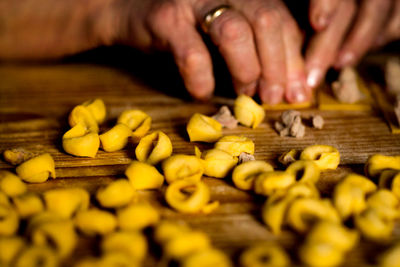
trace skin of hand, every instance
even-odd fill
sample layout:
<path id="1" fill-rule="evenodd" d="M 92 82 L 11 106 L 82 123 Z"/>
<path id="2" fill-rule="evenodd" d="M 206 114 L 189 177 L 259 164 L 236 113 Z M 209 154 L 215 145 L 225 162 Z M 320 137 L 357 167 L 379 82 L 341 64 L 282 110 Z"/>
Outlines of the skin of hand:
<path id="1" fill-rule="evenodd" d="M 88 0 L 84 1 L 76 0 L 63 1 L 49 0 L 24 0 L 16 1 L 9 0 L 0 2 L 0 14 L 3 26 L 0 30 L 0 59 L 33 59 L 56 58 L 93 48 L 101 45 L 126 44 L 143 50 L 158 49 L 171 51 L 189 92 L 195 99 L 209 99 L 214 89 L 214 81 L 211 57 L 201 35 L 199 26 L 208 12 L 221 5 L 227 4 L 232 7 L 212 22 L 208 31 L 209 37 L 218 48 L 226 63 L 231 74 L 236 92 L 252 96 L 258 92 L 262 101 L 271 104 L 279 103 L 284 99 L 289 102 L 303 102 L 309 98 L 311 89 L 306 85 L 306 72 L 301 50 L 303 39 L 297 24 L 284 4 L 281 0 Z"/>
<path id="2" fill-rule="evenodd" d="M 371 48 L 376 48 L 396 39 L 400 38 L 400 0 L 364 0 L 360 1 L 350 0 L 310 0 L 310 7 L 309 18 L 311 26 L 315 29 L 315 34 L 311 39 L 306 51 L 307 85 L 313 88 L 319 85 L 323 79 L 328 68 L 332 66 L 338 69 L 348 66 L 355 65 Z"/>

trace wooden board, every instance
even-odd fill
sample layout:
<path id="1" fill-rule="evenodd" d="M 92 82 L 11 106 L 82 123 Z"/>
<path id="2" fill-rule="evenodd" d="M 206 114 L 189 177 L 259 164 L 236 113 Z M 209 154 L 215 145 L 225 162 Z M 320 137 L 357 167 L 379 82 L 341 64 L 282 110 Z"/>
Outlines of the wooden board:
<path id="1" fill-rule="evenodd" d="M 214 114 L 222 104 L 231 104 L 233 100 L 221 97 L 214 98 L 208 103 L 188 102 L 149 87 L 124 72 L 109 68 L 90 65 L 71 65 L 23 66 L 1 65 L 0 73 L 0 152 L 9 148 L 22 147 L 35 152 L 49 152 L 55 159 L 58 179 L 41 184 L 30 184 L 29 189 L 36 192 L 42 192 L 50 188 L 80 186 L 94 193 L 96 189 L 123 175 L 125 168 L 134 157 L 132 145 L 121 151 L 112 153 L 99 152 L 96 158 L 90 159 L 73 157 L 63 152 L 60 143 L 61 136 L 68 129 L 67 115 L 74 106 L 88 99 L 100 97 L 105 101 L 108 111 L 108 119 L 102 130 L 111 127 L 115 122 L 116 117 L 124 110 L 130 108 L 139 108 L 149 113 L 153 119 L 152 130 L 162 130 L 171 138 L 175 153 L 193 154 L 194 146 L 198 145 L 202 150 L 212 145 L 189 143 L 185 131 L 186 122 L 193 113 Z M 400 154 L 400 136 L 392 135 L 382 116 L 371 111 L 321 111 L 314 109 L 302 110 L 303 118 L 308 118 L 314 114 L 321 114 L 325 120 L 324 130 L 318 130 L 307 127 L 305 137 L 301 139 L 279 136 L 273 129 L 274 121 L 278 119 L 281 111 L 268 111 L 264 122 L 255 130 L 243 127 L 224 131 L 225 134 L 240 134 L 251 138 L 255 143 L 257 159 L 269 161 L 276 165 L 278 156 L 291 148 L 300 149 L 312 144 L 328 144 L 337 147 L 341 154 L 341 165 L 339 170 L 324 172 L 318 186 L 325 196 L 329 196 L 335 183 L 351 171 L 362 173 L 363 164 L 369 156 L 378 153 L 389 155 Z M 221 201 L 221 207 L 210 215 L 182 215 L 170 209 L 162 202 L 164 189 L 140 192 L 141 197 L 150 201 L 159 209 L 163 218 L 186 221 L 193 227 L 204 231 L 209 234 L 215 246 L 224 250 L 235 259 L 239 252 L 256 241 L 277 240 L 291 253 L 295 263 L 299 264 L 295 256 L 300 240 L 299 236 L 287 229 L 279 236 L 273 236 L 260 220 L 260 209 L 264 199 L 234 188 L 229 178 L 225 180 L 205 178 L 205 182 L 211 187 L 212 199 Z M 345 266 L 365 266 L 374 264 L 375 254 L 369 252 L 381 250 L 387 246 L 362 241 L 360 245 L 346 257 Z M 95 240 L 82 239 L 75 254 L 64 266 L 93 251 L 96 245 Z M 389 243 L 400 242 L 400 226 L 398 225 Z M 157 259 L 155 255 L 150 255 L 145 262 L 145 266 L 154 266 Z M 0 169 L 12 169 L 14 168 L 0 159 Z"/>

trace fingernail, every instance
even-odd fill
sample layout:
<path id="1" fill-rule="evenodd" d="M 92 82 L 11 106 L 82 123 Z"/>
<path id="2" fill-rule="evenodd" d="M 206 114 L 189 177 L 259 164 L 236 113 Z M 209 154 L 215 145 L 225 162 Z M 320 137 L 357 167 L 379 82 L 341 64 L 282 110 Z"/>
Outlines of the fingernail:
<path id="1" fill-rule="evenodd" d="M 258 82 L 256 81 L 253 82 L 247 85 L 242 87 L 238 90 L 239 92 L 239 94 L 243 94 L 251 96 L 255 93 Z"/>
<path id="2" fill-rule="evenodd" d="M 308 72 L 307 79 L 307 85 L 312 88 L 314 88 L 321 82 L 322 76 L 322 72 L 320 68 L 310 68 L 312 69 Z"/>
<path id="3" fill-rule="evenodd" d="M 289 103 L 298 103 L 305 102 L 307 99 L 306 95 L 304 90 L 305 90 L 303 83 L 300 81 L 292 81 L 294 82 L 289 82 L 288 87 L 286 93 L 286 98 Z"/>
<path id="4" fill-rule="evenodd" d="M 345 66 L 350 65 L 354 63 L 355 56 L 353 52 L 348 52 L 348 51 L 346 52 L 341 52 L 339 55 L 339 59 L 335 65 L 335 67 L 341 68 Z"/>
<path id="5" fill-rule="evenodd" d="M 283 86 L 279 85 L 280 84 L 270 85 L 265 85 L 264 89 L 262 86 L 263 86 L 260 82 L 260 94 L 261 100 L 265 103 L 272 105 L 280 103 L 282 100 L 284 90 Z"/>

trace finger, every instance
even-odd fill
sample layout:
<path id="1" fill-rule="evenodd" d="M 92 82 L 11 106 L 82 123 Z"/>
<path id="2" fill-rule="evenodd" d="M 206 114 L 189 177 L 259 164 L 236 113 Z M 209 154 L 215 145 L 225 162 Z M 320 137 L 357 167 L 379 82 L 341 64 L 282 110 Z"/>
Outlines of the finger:
<path id="1" fill-rule="evenodd" d="M 355 12 L 355 5 L 354 1 L 345 0 L 340 2 L 338 9 L 333 18 L 329 26 L 323 31 L 316 33 L 312 38 L 306 52 L 307 83 L 309 87 L 314 88 L 319 85 L 329 67 L 332 65 L 348 28 L 349 27 Z"/>
<path id="2" fill-rule="evenodd" d="M 208 31 L 212 40 L 218 48 L 227 65 L 232 77 L 236 92 L 239 94 L 246 94 L 252 96 L 256 91 L 257 83 L 260 73 L 260 65 L 258 60 L 251 28 L 246 19 L 238 12 L 232 9 L 230 9 L 225 11 L 212 22 Z M 211 10 L 215 7 L 216 1 L 208 2 L 199 10 Z"/>
<path id="3" fill-rule="evenodd" d="M 393 2 L 390 17 L 384 28 L 384 32 L 380 33 L 377 38 L 375 42 L 375 47 L 379 47 L 385 45 L 385 44 L 394 40 L 400 39 L 400 0 L 393 0 Z"/>
<path id="4" fill-rule="evenodd" d="M 303 37 L 299 29 L 297 24 L 292 17 L 286 7 L 282 5 L 281 7 L 283 20 L 283 38 L 285 46 L 287 78 L 286 79 L 286 87 L 285 96 L 286 100 L 290 103 L 303 102 L 309 99 L 311 95 L 311 91 L 306 82 L 306 76 L 304 60 L 301 52 Z"/>
<path id="5" fill-rule="evenodd" d="M 275 104 L 281 102 L 283 97 L 286 80 L 286 67 L 284 45 L 282 33 L 281 17 L 275 1 L 249 0 L 232 0 L 232 3 L 238 11 L 240 9 L 250 23 L 253 30 L 255 42 L 257 48 L 258 56 L 261 66 L 261 76 L 259 82 L 259 94 L 262 101 L 271 104 Z"/>
<path id="6" fill-rule="evenodd" d="M 391 3 L 391 0 L 368 0 L 362 2 L 355 24 L 345 41 L 339 53 L 338 59 L 335 65 L 336 68 L 340 68 L 354 64 L 371 48 L 383 26 L 388 16 Z"/>
<path id="7" fill-rule="evenodd" d="M 148 19 L 148 25 L 153 34 L 172 51 L 176 63 L 182 76 L 185 85 L 189 93 L 196 99 L 206 99 L 210 97 L 214 89 L 214 82 L 211 58 L 205 45 L 195 27 L 195 19 L 187 16 L 187 12 L 184 12 L 185 8 L 174 3 L 166 2 L 153 10 Z"/>
<path id="8" fill-rule="evenodd" d="M 329 24 L 330 23 L 333 16 L 336 11 L 341 0 L 312 0 L 310 1 L 309 14 L 309 18 L 311 25 L 316 31 L 320 31 L 326 28 Z"/>

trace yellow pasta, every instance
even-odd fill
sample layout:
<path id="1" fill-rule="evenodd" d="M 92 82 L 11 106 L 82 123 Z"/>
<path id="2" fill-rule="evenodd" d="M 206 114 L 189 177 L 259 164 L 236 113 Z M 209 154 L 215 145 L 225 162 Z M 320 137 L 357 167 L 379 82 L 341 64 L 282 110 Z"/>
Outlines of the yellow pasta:
<path id="1" fill-rule="evenodd" d="M 340 215 L 343 219 L 347 219 L 349 216 L 357 214 L 361 212 L 366 209 L 366 195 L 371 193 L 375 191 L 377 187 L 374 183 L 367 178 L 363 176 L 355 174 L 349 174 L 335 187 L 333 195 L 333 202 Z"/>
<path id="2" fill-rule="evenodd" d="M 314 184 L 310 183 L 296 183 L 287 188 L 288 189 L 278 191 L 268 199 L 268 203 L 270 201 L 275 201 L 274 198 L 276 196 L 283 196 L 290 201 L 303 197 L 304 198 L 314 198 L 318 199 L 320 196 L 318 189 L 316 188 Z"/>
<path id="3" fill-rule="evenodd" d="M 68 153 L 75 156 L 88 157 L 95 157 L 100 145 L 100 141 L 98 133 L 94 132 L 88 132 L 86 128 L 83 124 L 77 124 L 63 135 L 62 142 L 63 149 Z"/>
<path id="4" fill-rule="evenodd" d="M 380 189 L 368 197 L 367 202 L 367 206 L 375 210 L 379 215 L 379 216 L 384 218 L 393 220 L 399 218 L 400 216 L 400 210 L 398 209 L 399 205 L 399 201 L 395 194 L 392 192 L 386 189 Z"/>
<path id="5" fill-rule="evenodd" d="M 201 210 L 201 211 L 203 214 L 207 214 L 211 213 L 216 210 L 220 206 L 220 202 L 218 201 L 215 201 L 211 202 L 205 205 Z"/>
<path id="6" fill-rule="evenodd" d="M 190 141 L 191 142 L 200 141 L 205 142 L 212 143 L 218 140 L 222 135 L 222 126 L 219 122 L 212 118 L 198 113 L 195 113 L 190 119 L 188 123 L 186 128 Z"/>
<path id="7" fill-rule="evenodd" d="M 335 248 L 341 251 L 345 252 L 350 250 L 354 248 L 357 244 L 359 240 L 359 233 L 355 230 L 351 230 L 338 223 L 326 221 L 320 221 L 314 226 L 306 238 L 306 242 L 313 243 L 326 243 L 331 244 Z"/>
<path id="8" fill-rule="evenodd" d="M 271 230 L 275 234 L 280 234 L 287 210 L 292 201 L 299 198 L 319 198 L 319 192 L 313 184 L 303 183 L 296 183 L 291 186 L 286 190 L 278 191 L 271 195 L 265 203 L 262 209 L 262 218 L 265 223 Z"/>
<path id="9" fill-rule="evenodd" d="M 190 231 L 190 232 L 183 234 L 178 235 L 169 240 L 164 246 L 164 251 L 167 257 L 175 259 L 182 259 L 196 252 L 205 250 L 211 246 L 210 240 L 207 235 L 201 232 L 197 231 Z"/>
<path id="10" fill-rule="evenodd" d="M 128 255 L 132 258 L 138 261 L 142 261 L 146 256 L 148 247 L 146 238 L 142 233 L 134 231 L 117 231 L 119 232 L 110 233 L 104 237 L 101 243 L 101 248 L 103 253 L 116 252 L 122 252 Z"/>
<path id="11" fill-rule="evenodd" d="M 258 175 L 255 179 L 254 185 L 254 189 L 255 193 L 268 196 L 276 191 L 288 188 L 291 185 L 295 182 L 295 176 L 290 173 L 282 171 L 272 171 L 270 172 L 265 172 Z"/>
<path id="12" fill-rule="evenodd" d="M 0 190 L 0 205 L 10 206 L 11 204 L 8 197 L 4 192 Z"/>
<path id="13" fill-rule="evenodd" d="M 243 163 L 235 167 L 232 173 L 232 180 L 236 187 L 243 190 L 249 190 L 253 189 L 254 184 L 254 180 L 257 175 L 263 172 L 269 172 L 273 171 L 273 167 L 268 163 L 264 161 L 250 161 Z"/>
<path id="14" fill-rule="evenodd" d="M 133 161 L 128 167 L 125 172 L 125 176 L 126 175 L 130 181 L 134 189 L 140 190 L 143 189 L 156 189 L 161 187 L 164 181 L 164 176 L 158 172 L 158 170 L 153 166 L 146 163 L 141 162 L 137 161 Z"/>
<path id="15" fill-rule="evenodd" d="M 128 143 L 129 137 L 133 136 L 132 135 L 132 132 L 130 128 L 124 124 L 117 124 L 112 128 L 99 136 L 101 144 L 102 147 L 104 151 L 108 152 L 112 152 L 120 150 L 124 148 Z"/>
<path id="16" fill-rule="evenodd" d="M 208 186 L 204 183 L 200 181 L 184 180 L 177 180 L 169 185 L 166 190 L 165 198 L 167 203 L 173 208 L 179 212 L 188 213 L 193 213 L 200 212 L 206 206 L 210 199 L 210 192 Z"/>
<path id="17" fill-rule="evenodd" d="M 279 158 L 279 162 L 285 166 L 287 166 L 299 159 L 299 155 L 300 153 L 298 150 L 292 149 L 282 154 Z"/>
<path id="18" fill-rule="evenodd" d="M 362 234 L 366 238 L 377 241 L 387 240 L 391 237 L 394 227 L 394 223 L 392 219 L 385 218 L 378 213 L 374 208 L 368 208 L 361 213 L 356 216 L 355 217 L 354 221 L 357 228 Z"/>
<path id="19" fill-rule="evenodd" d="M 44 246 L 38 246 L 35 245 L 31 246 L 27 246 L 18 256 L 15 262 L 15 267 L 54 267 L 59 266 L 59 259 L 56 254 L 51 248 Z"/>
<path id="20" fill-rule="evenodd" d="M 202 153 L 200 149 L 196 146 L 194 148 L 194 153 L 196 157 L 201 158 Z"/>
<path id="21" fill-rule="evenodd" d="M 135 260 L 137 259 L 132 258 L 127 254 L 123 252 L 113 251 L 112 252 L 108 252 L 102 255 L 101 257 L 96 264 L 96 266 L 101 267 L 138 267 L 141 265 Z"/>
<path id="22" fill-rule="evenodd" d="M 0 237 L 0 266 L 12 266 L 11 264 L 18 254 L 25 246 L 25 242 L 23 238 L 18 236 L 13 236 L 9 237 Z"/>
<path id="23" fill-rule="evenodd" d="M 172 153 L 173 147 L 172 149 L 172 144 L 168 136 L 161 131 L 157 131 L 143 137 L 140 141 L 135 150 L 137 160 L 141 162 L 145 162 L 149 164 L 154 165 L 169 157 Z"/>
<path id="24" fill-rule="evenodd" d="M 327 243 L 308 243 L 308 242 L 301 247 L 299 252 L 299 256 L 303 263 L 304 263 L 308 266 L 313 267 L 332 267 L 340 265 L 344 259 L 344 255 L 343 251 L 337 249 L 334 245 Z"/>
<path id="25" fill-rule="evenodd" d="M 98 99 L 92 99 L 87 101 L 82 104 L 82 106 L 86 107 L 86 108 L 92 115 L 97 123 L 100 124 L 104 122 L 106 117 L 106 108 L 104 103 L 102 99 L 96 98 Z"/>
<path id="26" fill-rule="evenodd" d="M 120 209 L 117 212 L 117 221 L 120 229 L 125 230 L 141 230 L 147 227 L 151 226 L 155 224 L 160 220 L 160 216 L 158 212 L 154 207 L 147 203 L 136 203 Z"/>
<path id="27" fill-rule="evenodd" d="M 168 221 L 161 221 L 156 227 L 154 233 L 154 239 L 159 243 L 163 245 L 170 240 L 179 235 L 184 234 L 185 234 L 191 231 L 191 230 L 186 224 Z"/>
<path id="28" fill-rule="evenodd" d="M 12 173 L 8 171 L 0 171 L 0 191 L 2 191 L 9 197 L 13 197 L 24 194 L 27 190 L 27 186 L 26 185 L 19 177 Z"/>
<path id="29" fill-rule="evenodd" d="M 43 197 L 46 204 L 47 210 L 58 214 L 64 218 L 70 218 L 74 214 L 80 211 L 88 209 L 90 199 L 89 193 L 85 189 L 79 188 L 59 188 L 49 190 L 43 193 Z"/>
<path id="30" fill-rule="evenodd" d="M 114 181 L 109 184 L 105 187 L 99 189 L 96 194 L 96 198 L 99 202 L 101 206 L 108 208 L 112 208 L 119 207 L 123 206 L 129 203 L 135 195 L 135 191 L 131 184 L 128 180 L 124 179 L 120 179 L 115 181 Z"/>
<path id="31" fill-rule="evenodd" d="M 9 236 L 15 234 L 19 226 L 19 218 L 17 212 L 10 206 L 0 205 L 0 236 Z"/>
<path id="32" fill-rule="evenodd" d="M 61 258 L 65 258 L 71 255 L 76 246 L 78 238 L 74 228 L 73 222 L 69 220 L 57 220 L 53 221 L 49 221 L 38 224 L 31 230 L 31 237 L 32 241 L 35 245 L 52 247 L 53 245 L 57 255 Z"/>
<path id="33" fill-rule="evenodd" d="M 222 251 L 215 249 L 204 249 L 206 250 L 201 250 L 190 255 L 184 258 L 181 264 L 182 267 L 201 267 L 210 266 L 227 267 L 231 267 L 232 265 L 231 261 L 230 260 L 227 255 L 225 255 Z"/>
<path id="34" fill-rule="evenodd" d="M 244 136 L 228 135 L 229 136 L 224 136 L 219 139 L 215 144 L 215 148 L 218 149 L 222 150 L 227 152 L 233 156 L 238 157 L 242 152 L 247 153 L 253 155 L 254 153 L 255 147 L 254 142 L 250 139 Z"/>
<path id="35" fill-rule="evenodd" d="M 56 177 L 55 168 L 55 164 L 53 159 L 50 154 L 46 153 L 41 155 L 40 155 L 29 160 L 23 163 L 16 168 L 16 173 L 23 181 L 31 183 L 41 183 L 46 181 L 50 177 L 55 179 Z"/>
<path id="36" fill-rule="evenodd" d="M 43 211 L 44 207 L 43 202 L 39 195 L 38 195 L 34 193 L 26 193 L 26 194 L 16 197 L 13 198 L 13 202 L 16 210 L 18 214 L 21 218 L 25 218 L 30 217 Z"/>
<path id="37" fill-rule="evenodd" d="M 379 262 L 379 267 L 400 267 L 400 244 L 396 244 L 396 245 L 392 247 L 388 250 L 380 257 Z"/>
<path id="38" fill-rule="evenodd" d="M 245 95 L 241 95 L 236 98 L 234 105 L 234 114 L 236 119 L 243 125 L 248 127 L 257 128 L 258 126 L 263 120 L 265 116 L 265 112 L 262 106 L 256 103 L 251 97 Z"/>
<path id="39" fill-rule="evenodd" d="M 27 232 L 29 233 L 33 231 L 34 229 L 40 225 L 52 222 L 58 222 L 66 220 L 63 218 L 57 213 L 50 211 L 45 210 L 34 215 L 29 219 L 27 227 Z"/>
<path id="40" fill-rule="evenodd" d="M 338 223 L 341 221 L 339 215 L 336 210 L 328 199 L 301 198 L 294 200 L 288 209 L 287 214 L 287 221 L 290 226 L 294 229 L 299 232 L 304 232 L 308 230 L 313 222 L 320 220 L 325 220 Z"/>
<path id="41" fill-rule="evenodd" d="M 117 221 L 115 217 L 112 213 L 97 209 L 94 208 L 78 212 L 75 218 L 75 222 L 76 226 L 79 230 L 85 234 L 90 236 L 98 234 L 103 235 L 113 232 L 117 225 Z"/>
<path id="42" fill-rule="evenodd" d="M 314 161 L 321 170 L 334 169 L 336 169 L 340 162 L 340 155 L 338 150 L 332 146 L 326 145 L 313 145 L 308 147 L 307 147 L 301 152 L 300 157 L 301 160 L 310 160 Z"/>
<path id="43" fill-rule="evenodd" d="M 400 200 L 400 171 L 390 170 L 384 170 L 381 174 L 379 178 L 379 187 L 381 188 L 385 188 L 390 189 Z"/>
<path id="44" fill-rule="evenodd" d="M 312 161 L 308 160 L 299 160 L 290 164 L 286 171 L 295 177 L 296 177 L 296 181 L 303 183 L 315 183 L 319 180 L 320 174 L 320 170 L 318 166 Z"/>
<path id="45" fill-rule="evenodd" d="M 188 179 L 198 181 L 201 179 L 204 172 L 204 165 L 203 161 L 199 158 L 195 156 L 178 154 L 172 156 L 168 158 L 162 162 L 162 169 L 167 183 L 170 183 L 174 181 L 184 179 Z"/>
<path id="46" fill-rule="evenodd" d="M 126 125 L 133 131 L 132 136 L 133 134 L 133 137 L 138 139 L 144 136 L 150 129 L 152 120 L 150 116 L 144 112 L 140 110 L 127 110 L 123 112 L 122 112 L 118 118 L 118 123 L 121 123 Z"/>
<path id="47" fill-rule="evenodd" d="M 272 243 L 263 243 L 254 245 L 247 249 L 241 254 L 240 259 L 240 266 L 245 267 L 284 267 L 290 265 L 290 259 L 288 255 L 281 247 L 276 244 Z"/>
<path id="48" fill-rule="evenodd" d="M 72 128 L 78 124 L 82 124 L 89 132 L 99 133 L 99 129 L 98 124 L 95 118 L 88 108 L 82 105 L 79 105 L 75 107 L 74 108 L 69 115 L 69 124 Z"/>
<path id="49" fill-rule="evenodd" d="M 388 156 L 377 154 L 374 155 L 370 157 L 369 157 L 365 165 L 365 170 L 366 174 L 372 177 L 375 177 L 379 175 L 383 170 L 388 169 L 396 170 L 400 170 L 400 156 Z"/>
<path id="50" fill-rule="evenodd" d="M 229 173 L 236 165 L 238 161 L 237 158 L 224 151 L 217 149 L 212 149 L 203 152 L 202 157 L 204 160 L 204 165 L 205 167 L 204 174 L 210 177 L 221 178 L 225 178 Z"/>

